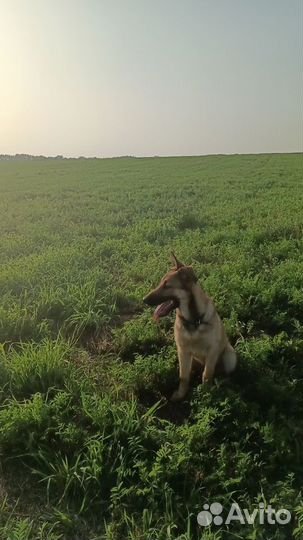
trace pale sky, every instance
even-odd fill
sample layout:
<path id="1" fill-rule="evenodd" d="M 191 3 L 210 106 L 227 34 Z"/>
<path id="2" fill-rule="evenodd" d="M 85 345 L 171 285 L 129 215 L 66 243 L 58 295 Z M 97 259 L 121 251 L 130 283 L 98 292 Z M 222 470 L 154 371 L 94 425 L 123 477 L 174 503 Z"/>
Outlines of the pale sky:
<path id="1" fill-rule="evenodd" d="M 302 122 L 303 0 L 0 0 L 0 153 L 63 154 L 67 156 L 162 155 L 186 155 L 218 153 L 282 152 L 302 151 L 303 143 Z"/>

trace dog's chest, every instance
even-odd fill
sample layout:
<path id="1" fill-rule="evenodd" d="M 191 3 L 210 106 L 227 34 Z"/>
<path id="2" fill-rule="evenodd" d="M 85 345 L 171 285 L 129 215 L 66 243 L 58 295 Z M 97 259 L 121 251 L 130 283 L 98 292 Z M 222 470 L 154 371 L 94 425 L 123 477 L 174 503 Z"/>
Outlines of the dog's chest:
<path id="1" fill-rule="evenodd" d="M 175 336 L 176 344 L 189 353 L 194 356 L 202 359 L 207 353 L 210 347 L 209 332 L 202 327 L 198 329 L 193 331 L 189 331 L 183 327 L 176 326 L 175 331 Z"/>

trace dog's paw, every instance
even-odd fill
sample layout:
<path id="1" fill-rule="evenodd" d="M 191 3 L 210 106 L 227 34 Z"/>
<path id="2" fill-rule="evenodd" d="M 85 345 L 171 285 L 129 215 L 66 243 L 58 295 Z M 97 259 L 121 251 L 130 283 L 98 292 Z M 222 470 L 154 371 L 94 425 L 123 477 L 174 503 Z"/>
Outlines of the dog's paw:
<path id="1" fill-rule="evenodd" d="M 172 402 L 177 402 L 183 400 L 185 396 L 185 393 L 182 392 L 182 393 L 178 390 L 177 390 L 171 395 L 170 400 Z"/>
<path id="2" fill-rule="evenodd" d="M 214 376 L 214 374 L 212 370 L 204 370 L 202 376 L 202 382 L 203 384 L 211 386 L 213 382 Z"/>
<path id="3" fill-rule="evenodd" d="M 202 380 L 202 384 L 208 387 L 211 387 L 212 386 L 214 381 L 213 378 L 207 378 L 203 377 Z"/>

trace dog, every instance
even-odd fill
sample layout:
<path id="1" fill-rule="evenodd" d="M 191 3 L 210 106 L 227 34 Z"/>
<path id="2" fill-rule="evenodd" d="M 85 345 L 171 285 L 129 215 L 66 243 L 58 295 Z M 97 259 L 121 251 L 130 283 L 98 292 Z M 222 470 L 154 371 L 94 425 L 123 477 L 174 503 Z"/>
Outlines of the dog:
<path id="1" fill-rule="evenodd" d="M 227 375 L 235 369 L 237 361 L 236 353 L 228 339 L 221 319 L 212 300 L 204 291 L 199 284 L 192 266 L 186 266 L 172 253 L 174 267 L 161 279 L 160 284 L 143 299 L 144 303 L 150 306 L 157 306 L 153 316 L 156 321 L 160 318 L 166 316 L 176 309 L 176 315 L 174 329 L 175 340 L 177 348 L 179 364 L 179 386 L 170 399 L 176 401 L 184 399 L 189 389 L 190 374 L 193 358 L 204 366 L 202 378 L 202 383 L 212 383 L 216 366 L 221 365 Z"/>

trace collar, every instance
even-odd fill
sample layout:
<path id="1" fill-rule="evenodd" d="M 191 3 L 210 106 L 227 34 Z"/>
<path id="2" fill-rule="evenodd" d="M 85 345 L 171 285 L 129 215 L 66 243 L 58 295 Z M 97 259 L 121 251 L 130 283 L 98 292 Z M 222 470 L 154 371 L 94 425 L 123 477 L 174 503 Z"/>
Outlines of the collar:
<path id="1" fill-rule="evenodd" d="M 199 326 L 203 324 L 208 325 L 212 324 L 211 323 L 207 321 L 204 320 L 205 316 L 205 312 L 204 314 L 200 315 L 196 318 L 192 320 L 189 320 L 184 317 L 180 314 L 178 314 L 178 315 L 182 321 L 184 326 L 187 330 L 192 331 L 198 329 Z"/>

